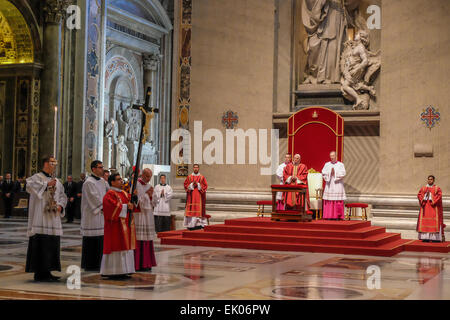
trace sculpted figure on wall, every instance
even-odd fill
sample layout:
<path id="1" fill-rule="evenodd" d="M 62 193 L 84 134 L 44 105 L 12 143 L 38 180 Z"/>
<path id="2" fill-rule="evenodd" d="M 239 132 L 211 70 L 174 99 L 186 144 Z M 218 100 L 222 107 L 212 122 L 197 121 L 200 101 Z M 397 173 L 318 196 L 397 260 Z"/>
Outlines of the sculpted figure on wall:
<path id="1" fill-rule="evenodd" d="M 139 140 L 140 130 L 139 130 L 140 128 L 138 120 L 136 117 L 134 117 L 130 119 L 130 124 L 128 131 L 128 140 L 131 141 L 137 141 Z"/>
<path id="2" fill-rule="evenodd" d="M 129 107 L 123 112 L 124 116 L 123 118 L 126 125 L 126 130 L 127 132 L 125 141 L 130 142 L 138 141 L 139 140 L 140 130 L 140 116 L 138 112 L 130 107 Z"/>
<path id="3" fill-rule="evenodd" d="M 111 138 L 114 143 L 116 144 L 118 140 L 118 127 L 116 121 L 111 116 L 110 120 L 105 123 L 105 137 L 107 138 Z"/>
<path id="4" fill-rule="evenodd" d="M 307 62 L 305 72 L 304 84 L 328 84 L 340 82 L 340 69 L 339 65 L 341 53 L 346 36 L 346 32 L 348 24 L 355 25 L 354 14 L 359 5 L 360 0 L 303 0 L 302 5 L 302 21 L 308 36 L 306 46 Z"/>
<path id="5" fill-rule="evenodd" d="M 119 135 L 123 135 L 126 142 L 126 139 L 127 141 L 129 125 L 123 118 L 122 113 L 119 109 L 117 112 L 117 121 L 119 129 Z"/>
<path id="6" fill-rule="evenodd" d="M 359 31 L 356 36 L 354 41 L 346 41 L 345 48 L 341 58 L 341 67 L 342 71 L 341 84 L 341 89 L 344 97 L 354 103 L 353 110 L 365 110 L 369 109 L 370 103 L 370 98 L 376 98 L 376 93 L 372 84 L 381 66 L 380 53 L 373 53 L 369 51 L 369 36 L 367 32 L 363 31 Z"/>
<path id="7" fill-rule="evenodd" d="M 125 143 L 125 139 L 123 135 L 119 135 L 119 142 L 116 146 L 117 149 L 116 154 L 117 154 L 116 161 L 116 168 L 120 173 L 123 177 L 124 177 L 128 170 L 131 166 L 128 157 L 128 148 Z"/>

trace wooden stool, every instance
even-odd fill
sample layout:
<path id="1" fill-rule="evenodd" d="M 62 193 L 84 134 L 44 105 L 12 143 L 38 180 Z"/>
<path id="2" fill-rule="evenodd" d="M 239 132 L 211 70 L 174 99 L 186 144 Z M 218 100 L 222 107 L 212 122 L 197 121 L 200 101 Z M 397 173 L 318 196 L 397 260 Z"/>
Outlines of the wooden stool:
<path id="1" fill-rule="evenodd" d="M 346 204 L 345 205 L 346 209 L 345 220 L 350 220 L 351 216 L 356 217 L 356 208 L 361 208 L 362 216 L 361 215 L 362 220 L 368 221 L 367 220 L 367 216 L 366 209 L 368 206 L 368 204 L 360 203 L 348 203 Z"/>
<path id="2" fill-rule="evenodd" d="M 261 216 L 264 217 L 264 207 L 265 205 L 272 206 L 272 201 L 257 201 L 258 208 L 257 213 L 257 217 Z M 262 210 L 261 208 L 262 206 Z"/>
<path id="3" fill-rule="evenodd" d="M 208 226 L 210 224 L 209 220 L 211 217 L 211 215 L 206 214 L 205 217 L 207 220 Z"/>

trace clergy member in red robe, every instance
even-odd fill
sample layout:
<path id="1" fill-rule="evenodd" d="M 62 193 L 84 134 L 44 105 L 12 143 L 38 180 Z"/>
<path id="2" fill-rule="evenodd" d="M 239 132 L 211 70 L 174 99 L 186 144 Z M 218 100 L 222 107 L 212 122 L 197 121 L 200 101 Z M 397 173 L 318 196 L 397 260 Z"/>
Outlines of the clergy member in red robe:
<path id="1" fill-rule="evenodd" d="M 111 187 L 103 199 L 103 207 L 105 223 L 104 224 L 104 238 L 103 255 L 100 272 L 102 276 L 106 276 L 112 279 L 124 279 L 130 277 L 130 274 L 135 273 L 134 252 L 136 245 L 136 236 L 134 218 L 129 221 L 130 217 L 127 210 L 133 210 L 133 205 L 130 201 L 131 198 L 129 194 L 122 190 L 123 186 L 123 181 L 119 173 L 114 173 L 108 178 L 108 182 Z"/>
<path id="2" fill-rule="evenodd" d="M 445 236 L 444 231 L 445 225 L 443 221 L 442 191 L 438 186 L 434 185 L 435 177 L 431 174 L 428 178 L 428 184 L 420 189 L 418 196 L 420 206 L 420 210 L 416 229 L 419 234 L 419 240 L 426 242 L 432 241 L 433 242 L 440 242 L 445 241 Z"/>
<path id="3" fill-rule="evenodd" d="M 190 230 L 194 230 L 203 228 L 207 223 L 205 207 L 206 200 L 207 182 L 205 177 L 199 173 L 199 165 L 194 163 L 193 170 L 194 172 L 186 178 L 184 183 L 184 187 L 187 193 L 185 212 L 184 227 L 186 227 Z"/>
<path id="4" fill-rule="evenodd" d="M 301 158 L 300 154 L 295 154 L 293 160 L 293 162 L 286 165 L 283 172 L 283 180 L 285 184 L 292 185 L 307 185 L 307 180 L 308 170 L 306 165 L 301 163 Z M 301 202 L 300 192 L 286 192 L 283 194 L 285 206 L 287 210 L 294 209 L 299 207 L 303 207 L 306 205 Z M 308 192 L 305 193 L 308 194 Z"/>

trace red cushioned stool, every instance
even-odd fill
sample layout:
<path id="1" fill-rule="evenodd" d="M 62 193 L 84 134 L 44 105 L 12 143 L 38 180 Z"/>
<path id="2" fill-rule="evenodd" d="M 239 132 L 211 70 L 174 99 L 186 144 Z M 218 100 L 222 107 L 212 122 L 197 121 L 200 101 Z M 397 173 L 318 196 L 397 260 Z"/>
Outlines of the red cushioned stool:
<path id="1" fill-rule="evenodd" d="M 210 224 L 209 221 L 209 220 L 211 217 L 211 215 L 206 214 L 205 217 L 207 220 L 208 226 Z"/>
<path id="2" fill-rule="evenodd" d="M 260 214 L 263 218 L 264 216 L 264 206 L 267 205 L 272 206 L 272 201 L 257 201 L 256 203 L 258 206 L 257 215 L 259 218 Z M 261 208 L 262 206 L 262 210 Z"/>
<path id="3" fill-rule="evenodd" d="M 366 209 L 368 206 L 368 204 L 360 203 L 348 203 L 344 205 L 347 209 L 346 208 L 346 213 L 345 220 L 350 220 L 351 216 L 356 217 L 356 208 L 361 208 L 362 215 L 361 218 L 366 221 L 367 221 L 367 216 Z"/>

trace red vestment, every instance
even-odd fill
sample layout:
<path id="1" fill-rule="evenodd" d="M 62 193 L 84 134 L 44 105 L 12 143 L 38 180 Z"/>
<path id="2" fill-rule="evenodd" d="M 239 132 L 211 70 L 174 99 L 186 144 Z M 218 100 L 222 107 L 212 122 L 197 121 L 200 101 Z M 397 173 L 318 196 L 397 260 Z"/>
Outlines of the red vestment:
<path id="1" fill-rule="evenodd" d="M 128 204 L 131 198 L 129 194 L 124 191 L 119 192 L 114 190 L 109 190 L 103 198 L 104 226 L 104 239 L 103 254 L 110 254 L 117 251 L 134 250 L 136 247 L 136 236 L 134 219 L 131 220 L 131 225 L 129 226 L 130 214 L 125 218 L 119 217 L 123 204 Z"/>
<path id="2" fill-rule="evenodd" d="M 420 209 L 416 230 L 421 233 L 439 233 L 442 227 L 442 234 L 444 234 L 443 229 L 445 228 L 445 224 L 443 222 L 442 192 L 440 188 L 434 185 L 431 187 L 425 186 L 421 188 L 418 194 Z M 431 195 L 431 199 L 425 200 L 424 199 L 425 196 L 429 191 Z"/>
<path id="3" fill-rule="evenodd" d="M 190 174 L 186 179 L 184 183 L 184 187 L 187 193 L 186 205 L 185 210 L 185 216 L 190 217 L 205 217 L 206 191 L 208 186 L 205 177 L 200 174 L 196 176 L 197 175 Z M 198 187 L 195 187 L 193 191 L 189 189 L 189 185 L 194 182 L 201 185 L 201 190 L 198 190 Z"/>
<path id="4" fill-rule="evenodd" d="M 283 180 L 285 184 L 297 185 L 298 184 L 296 179 L 292 179 L 289 184 L 288 181 L 289 177 L 293 176 L 299 179 L 303 184 L 307 185 L 307 180 L 308 170 L 305 164 L 294 165 L 292 162 L 285 166 L 283 173 Z M 301 198 L 299 192 L 284 192 L 283 195 L 284 203 L 290 207 L 299 206 L 303 207 L 305 203 L 301 203 Z M 308 191 L 306 188 L 306 194 L 308 198 Z"/>

